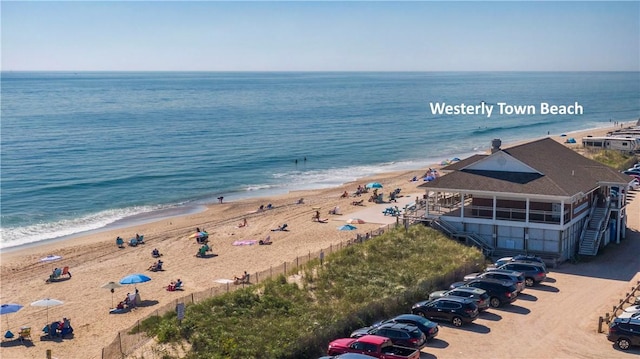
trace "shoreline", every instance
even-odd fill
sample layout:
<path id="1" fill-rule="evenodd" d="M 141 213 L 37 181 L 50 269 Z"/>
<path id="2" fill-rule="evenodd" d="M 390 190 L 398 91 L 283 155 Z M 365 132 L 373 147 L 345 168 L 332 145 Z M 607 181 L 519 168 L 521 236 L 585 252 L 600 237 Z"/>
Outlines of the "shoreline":
<path id="1" fill-rule="evenodd" d="M 15 329 L 25 325 L 40 329 L 45 321 L 45 315 L 52 319 L 70 318 L 76 331 L 73 339 L 54 343 L 38 341 L 39 333 L 33 333 L 34 347 L 17 346 L 0 348 L 1 358 L 40 358 L 44 348 L 53 348 L 54 357 L 74 357 L 74 353 L 84 352 L 87 359 L 100 358 L 100 349 L 110 344 L 119 332 L 184 296 L 204 292 L 219 285 L 215 280 L 230 279 L 246 270 L 250 273 L 261 272 L 308 254 L 381 227 L 382 223 L 364 223 L 355 231 L 338 231 L 337 227 L 345 222 L 344 218 L 364 209 L 379 212 L 389 205 L 366 202 L 367 194 L 357 199 L 364 199 L 364 207 L 351 205 L 355 197 L 341 198 L 342 191 L 352 194 L 358 185 L 373 181 L 381 182 L 384 186 L 381 192 L 386 195 L 395 188 L 401 188 L 401 195 L 407 197 L 425 193 L 416 187 L 424 181 L 410 182 L 410 178 L 423 175 L 427 168 L 390 172 L 361 178 L 337 187 L 295 191 L 276 196 L 260 197 L 209 205 L 203 211 L 132 226 L 110 229 L 44 244 L 40 243 L 8 252 L 0 251 L 2 283 L 1 301 L 20 303 L 25 308 L 11 315 L 9 328 L 6 320 L 0 321 L 0 330 Z M 110 315 L 108 311 L 112 304 L 110 292 L 100 288 L 104 283 L 117 280 L 131 273 L 146 273 L 153 281 L 138 285 L 143 299 L 153 303 L 122 315 Z M 193 257 L 199 247 L 190 236 L 196 228 L 207 229 L 215 257 L 206 259 Z M 74 277 L 61 282 L 48 284 L 43 283 L 54 267 L 69 266 Z M 135 247 L 118 248 L 114 242 L 117 235 L 127 240 L 137 233 L 144 235 L 146 244 Z M 166 270 L 159 272 L 149 272 L 145 269 L 155 261 L 150 255 L 152 248 L 159 248 Z M 46 309 L 33 307 L 27 304 L 42 298 L 54 298 L 63 301 L 63 305 Z M 165 291 L 165 285 L 179 277 L 185 284 L 185 290 L 177 293 Z M 238 240 L 258 240 L 270 235 L 273 245 L 235 245 Z M 134 288 L 126 286 L 115 290 L 114 297 L 119 300 Z M 320 223 L 310 220 L 318 207 L 328 223 Z M 62 259 L 51 263 L 39 261 L 49 254 L 61 255 Z M 611 127 L 576 132 L 584 135 L 608 132 Z M 343 216 L 332 216 L 327 212 L 338 205 Z M 275 208 L 258 212 L 258 206 L 272 203 Z M 289 230 L 276 232 L 270 231 L 287 222 Z M 526 140 L 502 145 L 504 149 L 532 140 Z M 567 138 L 556 135 L 550 137 L 562 143 Z M 249 224 L 245 227 L 238 226 L 245 218 Z M 304 198 L 304 204 L 296 204 L 299 198 Z M 431 168 L 442 168 L 440 164 Z"/>
<path id="2" fill-rule="evenodd" d="M 18 251 L 32 249 L 42 245 L 52 244 L 61 241 L 69 241 L 84 237 L 117 230 L 126 230 L 130 228 L 163 221 L 208 211 L 212 207 L 220 204 L 211 199 L 206 201 L 195 201 L 182 205 L 173 206 L 169 204 L 168 207 L 136 214 L 122 218 L 101 227 L 71 234 L 4 247 L 0 248 L 0 255 Z M 303 189 L 283 189 L 281 194 L 278 190 L 274 194 L 258 193 L 251 195 L 247 194 L 243 195 L 239 192 L 234 192 L 227 197 L 231 199 L 224 203 L 229 203 L 266 200 L 270 198 L 276 198 L 298 192 L 303 193 L 307 191 L 313 191 L 342 188 L 353 183 L 362 182 L 368 182 L 370 178 L 379 176 L 392 175 L 392 173 L 422 171 L 425 167 L 412 168 L 387 172 L 359 177 L 353 181 L 331 186 L 326 186 Z M 589 132 L 597 131 L 599 135 L 604 135 L 612 130 L 632 126 L 636 123 L 635 119 L 626 121 L 619 121 L 621 125 L 596 127 L 583 130 L 575 130 L 563 132 L 567 136 L 584 133 L 584 137 Z M 503 143 L 501 147 L 508 148 L 523 143 L 547 137 L 555 138 L 558 142 L 563 143 L 561 135 L 550 135 Z M 433 168 L 439 168 L 444 167 L 439 162 L 424 165 Z M 178 212 L 178 214 L 166 214 L 166 212 Z M 487 152 L 486 150 L 474 152 L 479 153 Z"/>

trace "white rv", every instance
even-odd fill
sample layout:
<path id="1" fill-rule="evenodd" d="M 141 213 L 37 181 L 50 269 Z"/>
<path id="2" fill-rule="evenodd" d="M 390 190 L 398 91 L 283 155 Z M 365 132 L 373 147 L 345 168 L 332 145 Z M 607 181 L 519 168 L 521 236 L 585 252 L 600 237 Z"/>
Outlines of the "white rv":
<path id="1" fill-rule="evenodd" d="M 596 149 L 605 149 L 616 150 L 631 153 L 640 152 L 640 138 L 628 136 L 623 137 L 609 136 L 604 136 L 600 137 L 584 137 L 582 140 L 583 147 L 587 148 Z"/>

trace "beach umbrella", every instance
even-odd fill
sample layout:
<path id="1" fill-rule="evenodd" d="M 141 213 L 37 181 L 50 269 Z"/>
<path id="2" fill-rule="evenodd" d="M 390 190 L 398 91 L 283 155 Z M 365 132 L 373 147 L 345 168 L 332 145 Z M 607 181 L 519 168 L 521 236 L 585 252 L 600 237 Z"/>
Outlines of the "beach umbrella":
<path id="1" fill-rule="evenodd" d="M 46 298 L 31 303 L 31 306 L 46 307 L 47 309 L 47 323 L 49 323 L 48 310 L 49 306 L 56 306 L 61 305 L 64 303 L 62 301 L 55 299 L 50 298 Z"/>
<path id="2" fill-rule="evenodd" d="M 378 182 L 371 182 L 365 185 L 366 188 L 383 188 L 383 185 Z"/>
<path id="3" fill-rule="evenodd" d="M 427 182 L 435 180 L 435 177 L 430 175 L 428 177 L 427 175 L 424 179 L 424 181 L 428 181 Z"/>
<path id="4" fill-rule="evenodd" d="M 350 218 L 347 222 L 347 223 L 354 224 L 364 224 L 365 222 L 365 221 L 359 218 Z"/>
<path id="5" fill-rule="evenodd" d="M 117 288 L 121 287 L 123 286 L 115 282 L 111 281 L 101 286 L 101 288 L 111 289 L 110 290 L 110 291 L 112 295 L 112 308 L 113 306 L 113 295 L 116 287 Z"/>
<path id="6" fill-rule="evenodd" d="M 350 224 L 348 224 L 338 227 L 339 230 L 344 231 L 348 231 L 357 229 L 358 228 Z"/>
<path id="7" fill-rule="evenodd" d="M 460 161 L 460 158 L 456 157 L 455 157 L 450 161 Z"/>
<path id="8" fill-rule="evenodd" d="M 136 284 L 146 282 L 151 280 L 151 278 L 143 274 L 137 273 L 135 274 L 127 275 L 120 280 L 119 283 L 124 285 L 125 284 Z"/>
<path id="9" fill-rule="evenodd" d="M 14 313 L 20 310 L 24 306 L 17 304 L 13 303 L 9 303 L 7 304 L 2 304 L 0 307 L 0 315 Z M 9 327 L 9 321 L 7 316 L 7 327 Z"/>

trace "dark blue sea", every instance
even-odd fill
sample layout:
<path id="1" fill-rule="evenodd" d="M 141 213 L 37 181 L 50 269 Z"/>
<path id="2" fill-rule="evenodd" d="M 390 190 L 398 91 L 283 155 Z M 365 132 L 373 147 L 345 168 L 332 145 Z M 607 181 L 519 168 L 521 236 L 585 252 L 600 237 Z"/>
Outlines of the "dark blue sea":
<path id="1" fill-rule="evenodd" d="M 448 158 L 465 156 L 488 149 L 492 138 L 501 138 L 504 143 L 611 125 L 611 121 L 630 121 L 640 117 L 640 72 L 503 73 L 262 73 L 144 72 L 2 72 L 1 77 L 1 249 L 96 230 L 128 220 L 146 220 L 196 211 L 222 195 L 228 200 L 285 193 L 292 190 L 331 187 L 372 174 L 396 170 L 419 169 Z M 456 115 L 432 114 L 430 102 L 477 105 L 483 102 L 487 104 L 581 104 L 583 115 L 499 115 Z"/>

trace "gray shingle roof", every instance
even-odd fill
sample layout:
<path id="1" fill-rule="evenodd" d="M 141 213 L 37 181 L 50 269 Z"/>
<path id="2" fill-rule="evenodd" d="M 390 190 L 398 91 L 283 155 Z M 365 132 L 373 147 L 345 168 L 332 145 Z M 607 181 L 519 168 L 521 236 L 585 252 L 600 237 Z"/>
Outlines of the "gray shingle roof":
<path id="1" fill-rule="evenodd" d="M 502 151 L 542 173 L 542 175 L 527 173 L 463 169 L 489 155 L 475 155 L 448 166 L 443 169 L 453 171 L 430 182 L 422 184 L 419 188 L 425 188 L 529 194 L 535 194 L 557 196 L 572 196 L 580 192 L 587 193 L 597 187 L 599 182 L 628 183 L 631 178 L 607 166 L 585 157 L 550 138 L 538 140 L 501 150 Z"/>

